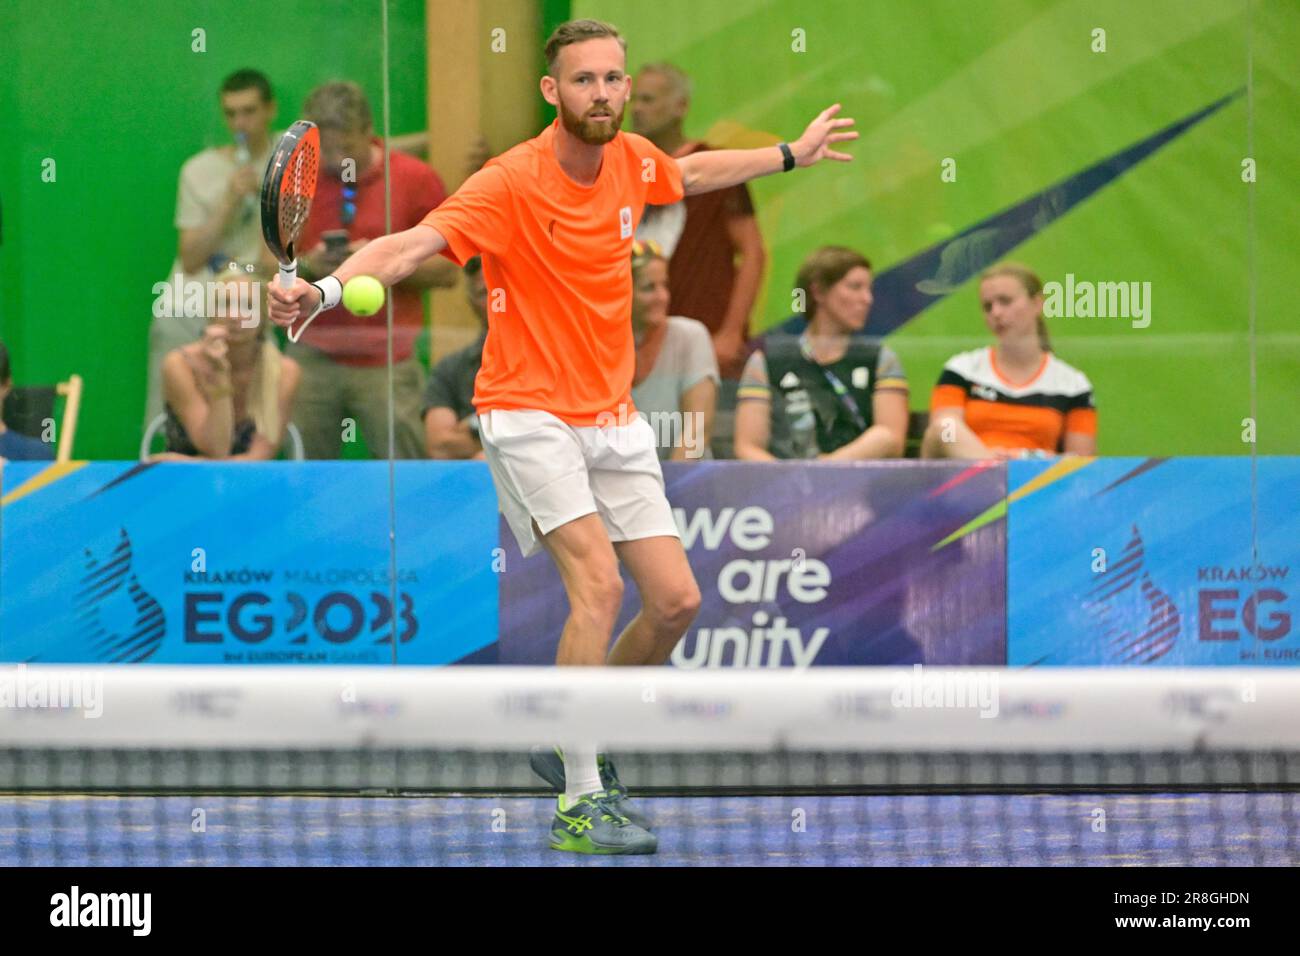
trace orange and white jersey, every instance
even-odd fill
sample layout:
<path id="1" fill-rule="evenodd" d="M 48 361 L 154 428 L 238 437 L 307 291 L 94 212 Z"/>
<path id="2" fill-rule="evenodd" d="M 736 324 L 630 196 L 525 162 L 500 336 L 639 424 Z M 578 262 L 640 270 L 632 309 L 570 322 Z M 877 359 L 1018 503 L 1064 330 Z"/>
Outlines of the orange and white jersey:
<path id="1" fill-rule="evenodd" d="M 1049 352 L 1034 375 L 1022 382 L 1011 382 L 998 368 L 993 347 L 986 347 L 958 354 L 947 362 L 932 393 L 931 416 L 943 408 L 963 408 L 966 425 L 990 448 L 1025 448 L 1054 452 L 1059 449 L 1066 432 L 1096 436 L 1097 420 L 1091 383 L 1083 373 Z"/>

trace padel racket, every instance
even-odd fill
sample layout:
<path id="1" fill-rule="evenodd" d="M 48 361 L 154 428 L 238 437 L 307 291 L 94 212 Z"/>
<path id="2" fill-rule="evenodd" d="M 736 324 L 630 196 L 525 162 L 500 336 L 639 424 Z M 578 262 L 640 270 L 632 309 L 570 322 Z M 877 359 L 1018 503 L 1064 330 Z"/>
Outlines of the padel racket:
<path id="1" fill-rule="evenodd" d="M 297 276 L 297 253 L 295 245 L 307 221 L 315 192 L 319 168 L 320 146 L 319 131 L 314 123 L 301 120 L 293 123 L 283 135 L 268 164 L 261 191 L 261 223 L 265 241 L 279 262 L 279 281 L 284 289 L 292 288 Z M 289 340 L 296 343 L 313 316 L 295 331 L 291 325 L 287 332 Z"/>

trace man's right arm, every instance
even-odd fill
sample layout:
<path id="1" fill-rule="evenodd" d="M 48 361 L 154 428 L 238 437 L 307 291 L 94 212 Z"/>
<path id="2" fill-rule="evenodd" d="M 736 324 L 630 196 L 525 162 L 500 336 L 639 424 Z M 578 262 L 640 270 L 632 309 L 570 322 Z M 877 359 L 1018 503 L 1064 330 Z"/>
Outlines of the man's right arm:
<path id="1" fill-rule="evenodd" d="M 382 237 L 369 243 L 344 262 L 333 274 L 344 286 L 352 278 L 359 275 L 371 275 L 387 288 L 407 278 L 429 258 L 442 252 L 447 246 L 447 241 L 440 232 L 430 226 L 418 224 L 407 230 Z"/>
<path id="2" fill-rule="evenodd" d="M 443 251 L 448 243 L 442 234 L 430 226 L 419 224 L 407 230 L 379 238 L 368 243 L 347 260 L 331 275 L 316 283 L 309 283 L 300 277 L 291 289 L 283 289 L 276 278 L 269 283 L 271 319 L 277 324 L 287 326 L 314 313 L 321 300 L 321 288 L 331 295 L 326 307 L 331 308 L 338 304 L 342 286 L 355 276 L 368 274 L 388 288 L 408 277 L 427 259 Z"/>

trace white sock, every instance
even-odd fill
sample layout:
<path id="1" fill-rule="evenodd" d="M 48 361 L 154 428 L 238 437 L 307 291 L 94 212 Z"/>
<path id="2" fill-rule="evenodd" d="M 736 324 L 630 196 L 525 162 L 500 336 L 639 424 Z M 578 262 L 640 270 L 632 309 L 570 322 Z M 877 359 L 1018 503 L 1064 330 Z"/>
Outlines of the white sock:
<path id="1" fill-rule="evenodd" d="M 597 749 L 593 746 L 566 746 L 562 748 L 565 771 L 565 805 L 570 806 L 579 797 L 602 789 L 597 761 Z"/>

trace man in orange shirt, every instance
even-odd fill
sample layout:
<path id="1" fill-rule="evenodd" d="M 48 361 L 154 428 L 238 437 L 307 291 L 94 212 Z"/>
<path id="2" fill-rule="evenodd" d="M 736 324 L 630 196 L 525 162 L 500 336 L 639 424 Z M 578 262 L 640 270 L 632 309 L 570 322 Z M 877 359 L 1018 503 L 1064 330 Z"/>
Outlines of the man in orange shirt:
<path id="1" fill-rule="evenodd" d="M 641 136 L 619 132 L 630 89 L 624 42 L 613 26 L 589 19 L 562 24 L 546 43 L 548 73 L 540 81 L 542 96 L 560 112 L 551 127 L 486 164 L 415 228 L 372 241 L 322 281 L 272 289 L 271 318 L 284 326 L 339 304 L 343 283 L 363 273 L 390 287 L 438 252 L 458 263 L 481 254 L 490 293 L 489 327 L 474 396 L 482 442 L 502 510 L 526 556 L 544 547 L 557 565 L 571 606 L 557 652 L 558 665 L 662 665 L 698 610 L 700 596 L 666 499 L 653 428 L 636 414 L 630 392 L 635 366 L 630 255 L 634 232 L 647 203 L 663 204 L 825 159 L 850 160 L 833 145 L 857 138 L 835 105 L 819 114 L 796 142 L 758 149 L 707 151 L 674 160 Z M 657 848 L 653 834 L 594 745 L 566 745 L 562 751 L 535 755 L 533 767 L 562 789 L 551 831 L 551 847 L 585 853 L 651 853 Z M 609 647 L 624 592 L 618 561 L 628 567 L 642 597 L 642 610 Z"/>

